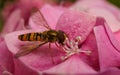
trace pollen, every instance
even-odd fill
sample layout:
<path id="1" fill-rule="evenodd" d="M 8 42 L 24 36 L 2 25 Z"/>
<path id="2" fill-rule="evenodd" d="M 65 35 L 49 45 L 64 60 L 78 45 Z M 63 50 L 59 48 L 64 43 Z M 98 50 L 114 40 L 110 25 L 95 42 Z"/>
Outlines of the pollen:
<path id="1" fill-rule="evenodd" d="M 66 54 L 64 55 L 66 56 L 62 57 L 62 60 L 64 60 L 75 54 L 84 53 L 87 55 L 90 55 L 91 53 L 91 51 L 89 50 L 83 50 L 79 48 L 79 45 L 78 47 L 80 40 L 81 42 L 81 37 L 79 35 L 78 38 L 77 36 L 75 40 L 70 40 L 67 38 L 65 42 L 65 44 L 62 48 Z"/>

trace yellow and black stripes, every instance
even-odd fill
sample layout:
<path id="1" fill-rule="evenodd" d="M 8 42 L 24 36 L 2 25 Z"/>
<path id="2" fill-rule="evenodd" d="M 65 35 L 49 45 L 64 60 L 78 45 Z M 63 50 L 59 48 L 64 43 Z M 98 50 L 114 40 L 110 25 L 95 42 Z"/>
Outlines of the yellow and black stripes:
<path id="1" fill-rule="evenodd" d="M 54 30 L 49 30 L 45 31 L 41 32 L 43 33 L 38 32 L 34 32 L 30 33 L 22 34 L 18 36 L 18 39 L 22 41 L 38 41 L 45 42 L 49 42 L 53 43 L 54 42 L 58 42 L 59 44 L 64 45 L 64 41 L 65 41 L 67 36 L 66 35 L 63 31 L 59 30 L 58 31 Z"/>
<path id="2" fill-rule="evenodd" d="M 28 34 L 23 34 L 18 36 L 18 38 L 22 41 L 44 41 L 45 37 L 42 33 L 26 33 Z"/>

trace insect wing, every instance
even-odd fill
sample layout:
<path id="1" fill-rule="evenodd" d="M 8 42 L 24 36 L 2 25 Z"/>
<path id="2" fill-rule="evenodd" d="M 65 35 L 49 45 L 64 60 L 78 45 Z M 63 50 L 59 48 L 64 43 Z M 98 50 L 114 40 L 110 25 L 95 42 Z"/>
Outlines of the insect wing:
<path id="1" fill-rule="evenodd" d="M 18 57 L 26 55 L 30 53 L 39 47 L 47 43 L 48 42 L 45 42 L 41 43 L 33 43 L 29 45 L 26 46 L 26 45 L 22 47 L 21 48 L 14 56 L 15 58 L 19 58 Z"/>
<path id="2" fill-rule="evenodd" d="M 48 29 L 51 29 L 47 22 L 42 14 L 40 10 L 34 9 L 32 13 L 32 16 L 31 17 L 34 23 L 40 26 L 42 26 Z"/>

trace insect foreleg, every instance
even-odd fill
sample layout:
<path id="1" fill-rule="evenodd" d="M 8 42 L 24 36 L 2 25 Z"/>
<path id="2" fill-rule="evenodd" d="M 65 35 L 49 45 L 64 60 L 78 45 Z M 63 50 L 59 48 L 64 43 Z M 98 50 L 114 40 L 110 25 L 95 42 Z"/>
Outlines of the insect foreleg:
<path id="1" fill-rule="evenodd" d="M 52 53 L 51 48 L 51 43 L 49 43 L 49 47 L 51 59 L 53 64 L 55 64 Z"/>

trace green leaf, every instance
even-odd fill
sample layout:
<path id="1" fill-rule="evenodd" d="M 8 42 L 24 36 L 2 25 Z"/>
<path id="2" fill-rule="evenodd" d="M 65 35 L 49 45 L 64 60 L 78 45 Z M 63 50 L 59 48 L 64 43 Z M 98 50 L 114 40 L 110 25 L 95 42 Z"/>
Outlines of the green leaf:
<path id="1" fill-rule="evenodd" d="M 115 5 L 120 8 L 120 0 L 109 0 L 107 1 Z"/>

